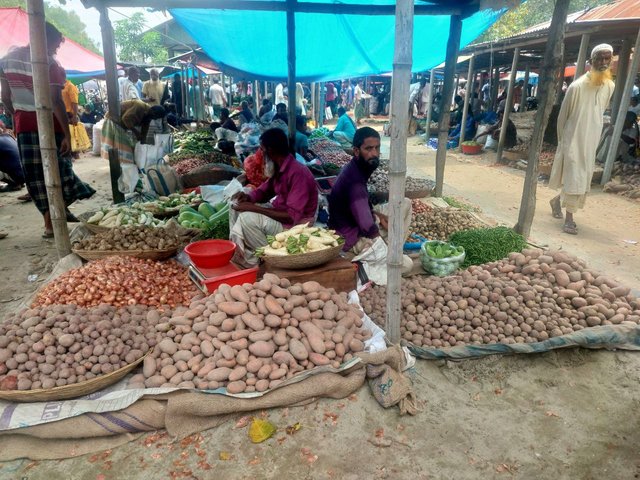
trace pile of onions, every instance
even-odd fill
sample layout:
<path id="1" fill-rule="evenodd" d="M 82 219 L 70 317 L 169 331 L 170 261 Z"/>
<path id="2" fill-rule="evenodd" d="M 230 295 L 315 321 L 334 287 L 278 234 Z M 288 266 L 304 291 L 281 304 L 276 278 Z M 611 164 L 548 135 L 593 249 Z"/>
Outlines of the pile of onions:
<path id="1" fill-rule="evenodd" d="M 33 307 L 56 304 L 73 304 L 84 307 L 106 304 L 117 306 L 134 305 L 138 304 L 153 306 L 166 305 L 173 307 L 179 304 L 189 304 L 192 298 L 198 291 L 188 278 L 187 269 L 173 260 L 163 262 L 127 257 L 112 256 L 102 259 L 93 261 L 77 269 L 71 270 L 60 276 L 45 286 L 38 292 L 32 305 Z"/>

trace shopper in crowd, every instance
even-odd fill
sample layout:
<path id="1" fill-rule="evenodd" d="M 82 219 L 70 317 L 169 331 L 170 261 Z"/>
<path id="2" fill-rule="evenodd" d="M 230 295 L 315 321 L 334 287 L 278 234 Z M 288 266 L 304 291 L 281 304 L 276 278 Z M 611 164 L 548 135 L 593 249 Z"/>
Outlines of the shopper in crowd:
<path id="1" fill-rule="evenodd" d="M 301 115 L 297 115 L 296 118 L 295 150 L 295 152 L 305 158 L 308 152 L 309 144 L 308 140 L 307 125 L 307 120 L 305 116 Z"/>
<path id="2" fill-rule="evenodd" d="M 576 235 L 578 231 L 574 216 L 578 209 L 584 208 L 595 165 L 596 150 L 599 142 L 603 125 L 603 115 L 609 104 L 614 88 L 610 68 L 614 48 L 607 44 L 600 44 L 593 49 L 590 58 L 591 70 L 573 82 L 568 88 L 557 119 L 558 145 L 549 182 L 549 188 L 560 189 L 560 194 L 550 201 L 553 217 L 563 219 L 562 207 L 567 208 L 563 228 L 563 232 Z"/>
<path id="3" fill-rule="evenodd" d="M 1 179 L 7 185 L 0 188 L 0 192 L 18 191 L 24 187 L 25 180 L 20 161 L 19 151 L 17 142 L 10 130 L 9 131 L 1 120 L 0 122 L 0 170 L 5 176 Z"/>
<path id="4" fill-rule="evenodd" d="M 283 122 L 288 125 L 288 118 L 287 105 L 283 103 L 280 103 L 276 105 L 276 113 L 272 119 L 272 122 L 278 120 L 282 121 Z"/>
<path id="5" fill-rule="evenodd" d="M 139 72 L 138 67 L 132 66 L 127 69 L 127 77 L 125 81 L 123 81 L 122 88 L 122 101 L 136 100 L 140 100 L 141 96 L 136 85 L 139 79 Z"/>
<path id="6" fill-rule="evenodd" d="M 337 92 L 335 86 L 331 81 L 326 84 L 326 91 L 325 96 L 326 106 L 330 108 L 332 115 L 335 116 L 336 112 L 336 106 Z"/>
<path id="7" fill-rule="evenodd" d="M 178 117 L 182 117 L 183 115 L 182 86 L 182 82 L 180 74 L 176 73 L 173 78 L 171 92 L 171 98 L 172 102 L 176 107 Z"/>
<path id="8" fill-rule="evenodd" d="M 242 101 L 240 106 L 241 108 L 240 112 L 238 116 L 240 121 L 240 125 L 254 121 L 254 116 L 251 110 L 247 101 Z"/>
<path id="9" fill-rule="evenodd" d="M 262 105 L 259 111 L 259 119 L 263 124 L 267 124 L 271 122 L 275 114 L 275 110 L 272 103 L 270 99 L 265 98 L 262 102 Z"/>
<path id="10" fill-rule="evenodd" d="M 363 84 L 362 80 L 359 80 L 356 85 L 354 89 L 354 113 L 356 125 L 359 125 L 362 119 L 366 117 L 364 95 Z"/>
<path id="11" fill-rule="evenodd" d="M 227 106 L 227 101 L 225 93 L 223 88 L 217 79 L 214 79 L 213 83 L 209 89 L 209 97 L 212 105 L 213 111 L 213 116 L 218 120 L 220 116 L 221 109 Z"/>
<path id="12" fill-rule="evenodd" d="M 13 115 L 23 171 L 30 196 L 44 219 L 44 237 L 49 238 L 53 236 L 53 227 L 51 221 L 40 147 L 33 84 L 33 80 L 30 45 L 11 49 L 7 55 L 0 60 L 0 83 L 2 100 L 9 113 Z M 65 71 L 53 57 L 64 39 L 62 35 L 53 25 L 46 23 L 45 29 L 49 62 L 49 71 L 51 98 L 53 109 L 55 138 L 57 147 L 57 157 L 63 196 L 66 207 L 77 200 L 90 198 L 96 191 L 78 178 L 73 171 L 71 156 L 71 138 L 67 116 L 61 92 L 65 82 Z M 78 221 L 75 217 L 67 210 L 67 221 Z"/>
<path id="13" fill-rule="evenodd" d="M 318 202 L 318 192 L 315 180 L 309 169 L 295 160 L 289 151 L 289 143 L 286 135 L 280 128 L 271 128 L 263 133 L 260 138 L 260 148 L 263 154 L 265 175 L 268 179 L 251 193 L 238 192 L 233 198 L 234 203 L 230 215 L 230 238 L 237 246 L 235 260 L 244 266 L 253 266 L 259 263 L 254 253 L 256 249 L 267 244 L 267 235 L 274 235 L 295 225 L 315 222 Z"/>
<path id="14" fill-rule="evenodd" d="M 285 93 L 285 90 L 287 83 L 283 81 L 284 82 L 280 82 L 276 85 L 275 92 L 275 101 L 276 105 L 280 104 L 281 103 L 286 105 L 287 103 L 287 97 Z"/>
<path id="15" fill-rule="evenodd" d="M 149 71 L 150 76 L 150 80 L 143 83 L 142 90 L 142 99 L 151 106 L 161 105 L 161 101 L 164 93 L 164 86 L 159 77 L 158 69 L 154 68 Z"/>
<path id="16" fill-rule="evenodd" d="M 3 124 L 5 129 L 13 129 L 13 120 L 11 115 L 7 113 L 5 107 L 3 103 L 0 103 L 0 120 Z"/>

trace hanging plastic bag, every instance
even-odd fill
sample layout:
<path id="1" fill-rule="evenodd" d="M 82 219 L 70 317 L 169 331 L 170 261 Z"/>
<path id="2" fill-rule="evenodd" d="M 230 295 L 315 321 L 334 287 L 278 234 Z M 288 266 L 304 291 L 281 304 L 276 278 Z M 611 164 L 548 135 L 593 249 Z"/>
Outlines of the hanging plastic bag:
<path id="1" fill-rule="evenodd" d="M 78 123 L 75 125 L 70 124 L 69 126 L 71 137 L 71 147 L 73 152 L 83 152 L 91 149 L 91 142 L 87 134 L 84 124 Z"/>

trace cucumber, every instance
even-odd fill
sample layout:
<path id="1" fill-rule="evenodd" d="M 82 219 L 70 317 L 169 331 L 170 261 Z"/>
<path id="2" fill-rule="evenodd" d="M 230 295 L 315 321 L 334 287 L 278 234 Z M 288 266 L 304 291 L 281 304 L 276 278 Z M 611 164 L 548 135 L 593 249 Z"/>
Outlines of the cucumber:
<path id="1" fill-rule="evenodd" d="M 199 205 L 198 209 L 198 213 L 200 213 L 203 217 L 208 218 L 215 214 L 217 212 L 216 211 L 212 205 L 206 202 L 204 202 Z"/>

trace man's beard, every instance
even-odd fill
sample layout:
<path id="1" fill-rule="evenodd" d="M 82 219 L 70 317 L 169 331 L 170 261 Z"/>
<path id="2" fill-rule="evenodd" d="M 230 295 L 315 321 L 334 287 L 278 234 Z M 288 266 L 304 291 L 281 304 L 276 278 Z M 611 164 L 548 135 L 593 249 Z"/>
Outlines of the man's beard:
<path id="1" fill-rule="evenodd" d="M 591 83 L 596 86 L 600 86 L 604 84 L 606 80 L 612 80 L 612 75 L 611 70 L 608 68 L 602 71 L 593 69 L 590 71 L 589 76 Z"/>
<path id="2" fill-rule="evenodd" d="M 272 178 L 276 171 L 276 166 L 272 159 L 270 159 L 265 153 L 264 158 L 264 169 L 263 173 L 266 178 Z"/>

